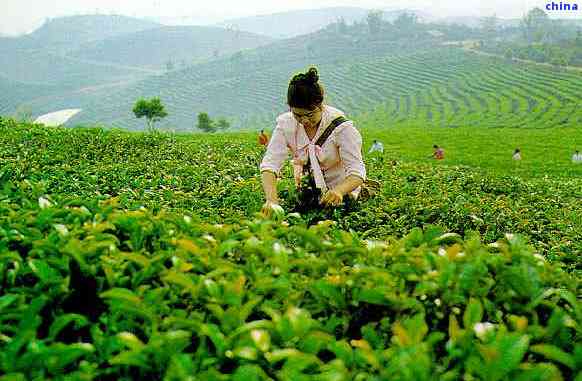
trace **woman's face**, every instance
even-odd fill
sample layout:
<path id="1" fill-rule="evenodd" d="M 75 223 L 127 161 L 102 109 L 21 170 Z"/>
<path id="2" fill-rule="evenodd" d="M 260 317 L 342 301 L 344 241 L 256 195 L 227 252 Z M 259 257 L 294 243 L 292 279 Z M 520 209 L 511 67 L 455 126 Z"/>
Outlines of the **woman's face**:
<path id="1" fill-rule="evenodd" d="M 317 127 L 321 121 L 322 115 L 322 106 L 320 105 L 312 109 L 307 109 L 301 108 L 291 107 L 291 111 L 295 119 L 306 128 L 310 128 Z"/>

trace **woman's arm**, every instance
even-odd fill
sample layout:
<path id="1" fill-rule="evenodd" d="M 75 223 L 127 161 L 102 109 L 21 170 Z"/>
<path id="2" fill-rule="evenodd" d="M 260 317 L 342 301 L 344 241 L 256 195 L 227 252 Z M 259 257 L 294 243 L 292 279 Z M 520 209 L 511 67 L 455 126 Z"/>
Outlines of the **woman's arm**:
<path id="1" fill-rule="evenodd" d="M 343 201 L 344 196 L 363 184 L 364 180 L 360 177 L 356 175 L 349 175 L 344 181 L 334 188 L 327 191 L 323 196 L 320 202 L 322 205 L 329 206 L 339 206 Z"/>
<path id="2" fill-rule="evenodd" d="M 288 155 L 288 150 L 285 135 L 281 126 L 278 124 L 273 132 L 272 138 L 270 140 L 260 165 L 260 172 L 269 171 L 278 176 L 280 175 L 280 171 L 283 164 Z"/>
<path id="3" fill-rule="evenodd" d="M 270 216 L 275 211 L 282 211 L 279 202 L 277 191 L 276 180 L 282 165 L 288 154 L 286 140 L 280 125 L 276 126 L 260 166 L 262 183 L 265 194 L 266 201 L 260 211 L 266 216 Z"/>
<path id="4" fill-rule="evenodd" d="M 346 174 L 347 178 L 354 176 L 359 177 L 362 181 L 366 179 L 366 171 L 362 155 L 362 139 L 358 130 L 350 122 L 341 126 L 337 138 L 337 143 L 339 150 L 339 155 Z"/>
<path id="5" fill-rule="evenodd" d="M 321 204 L 326 205 L 335 206 L 341 204 L 344 196 L 363 184 L 366 176 L 366 172 L 361 152 L 362 144 L 361 136 L 353 124 L 350 123 L 341 129 L 337 137 L 340 157 L 347 176 L 341 183 L 324 194 L 321 200 Z"/>
<path id="6" fill-rule="evenodd" d="M 265 193 L 266 202 L 270 202 L 275 204 L 279 203 L 276 186 L 276 176 L 272 171 L 266 170 L 261 173 L 263 189 Z"/>
<path id="7" fill-rule="evenodd" d="M 364 180 L 360 177 L 356 175 L 350 175 L 344 179 L 344 181 L 331 190 L 338 192 L 342 197 L 351 192 L 355 189 L 363 184 Z"/>

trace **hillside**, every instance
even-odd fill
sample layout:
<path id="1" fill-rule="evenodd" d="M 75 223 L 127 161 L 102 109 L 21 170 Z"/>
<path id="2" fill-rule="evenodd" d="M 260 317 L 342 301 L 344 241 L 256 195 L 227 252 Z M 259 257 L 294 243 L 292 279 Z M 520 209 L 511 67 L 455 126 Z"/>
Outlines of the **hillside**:
<path id="1" fill-rule="evenodd" d="M 18 106 L 23 104 L 30 99 L 31 94 L 35 94 L 36 97 L 40 98 L 55 93 L 55 87 L 47 85 L 33 85 L 14 81 L 0 76 L 0 114 L 6 115 L 15 111 L 18 107 Z"/>
<path id="2" fill-rule="evenodd" d="M 207 111 L 214 115 L 222 115 L 231 118 L 238 127 L 249 127 L 260 120 L 270 122 L 276 112 L 284 109 L 283 95 L 290 73 L 304 69 L 307 64 L 321 65 L 324 76 L 347 75 L 352 65 L 379 57 L 389 57 L 402 54 L 403 42 L 381 40 L 373 41 L 365 36 L 337 35 L 327 30 L 307 37 L 299 37 L 275 43 L 261 48 L 202 64 L 186 69 L 142 81 L 117 92 L 107 94 L 113 104 L 107 107 L 96 101 L 79 107 L 86 110 L 70 121 L 71 125 L 75 123 L 91 123 L 98 120 L 124 127 L 141 128 L 141 123 L 128 114 L 136 97 L 161 96 L 170 113 L 170 117 L 164 122 L 179 129 L 189 128 L 197 111 Z M 58 102 L 50 104 L 48 108 L 61 109 L 64 104 Z M 431 43 L 429 39 L 418 44 L 417 50 Z M 346 87 L 359 80 L 347 77 Z M 344 60 L 346 56 L 353 57 L 350 64 Z M 329 94 L 333 96 L 336 92 L 332 85 Z M 377 86 L 385 86 L 381 81 Z M 44 106 L 39 104 L 35 108 Z"/>
<path id="3" fill-rule="evenodd" d="M 157 23 L 124 16 L 107 15 L 87 15 L 83 16 L 70 16 L 51 19 L 31 33 L 16 37 L 0 37 L 0 51 L 4 56 L 14 51 L 30 51 L 63 54 L 80 46 L 85 43 L 96 41 L 120 35 L 160 27 Z"/>
<path id="4" fill-rule="evenodd" d="M 112 89 L 154 75 L 178 68 L 243 49 L 253 48 L 268 43 L 270 38 L 243 32 L 230 31 L 214 27 L 161 27 L 157 24 L 120 16 L 76 16 L 56 19 L 47 23 L 32 34 L 16 38 L 0 39 L 0 77 L 5 78 L 0 85 L 4 91 L 2 96 L 7 100 L 0 105 L 2 112 L 12 112 L 21 104 L 34 105 L 35 115 L 56 111 L 44 105 L 51 105 L 50 99 L 67 99 L 68 104 L 78 103 L 77 98 L 97 89 Z M 37 105 L 43 105 L 42 111 Z"/>
<path id="5" fill-rule="evenodd" d="M 100 123 L 131 129 L 143 129 L 142 121 L 135 119 L 131 111 L 136 98 L 160 96 L 170 115 L 158 125 L 164 129 L 191 130 L 198 112 L 208 112 L 211 117 L 227 117 L 235 128 L 271 128 L 276 115 L 285 110 L 284 93 L 291 74 L 317 64 L 327 89 L 328 101 L 356 118 L 373 110 L 382 116 L 382 124 L 393 125 L 419 122 L 431 126 L 480 126 L 543 127 L 575 125 L 581 118 L 577 92 L 582 79 L 579 73 L 536 67 L 492 57 L 480 56 L 457 47 L 453 41 L 463 37 L 480 38 L 479 32 L 467 27 L 457 27 L 434 24 L 416 24 L 408 28 L 387 24 L 375 35 L 365 25 L 345 26 L 334 24 L 313 34 L 273 42 L 267 45 L 205 62 L 164 74 L 135 66 L 127 67 L 114 63 L 101 64 L 101 72 L 110 76 L 119 75 L 114 82 L 87 84 L 80 89 L 73 86 L 57 95 L 29 101 L 29 106 L 39 115 L 62 109 L 79 108 L 84 110 L 67 125 Z M 157 74 L 138 81 L 140 75 Z M 134 75 L 130 80 L 123 79 L 125 75 Z M 109 64 L 116 70 L 106 70 Z M 128 73 L 115 72 L 130 69 Z M 68 81 L 76 77 L 68 75 Z"/>
<path id="6" fill-rule="evenodd" d="M 328 102 L 347 111 L 354 118 L 375 108 L 382 116 L 381 125 L 390 126 L 417 122 L 439 127 L 463 126 L 484 127 L 500 126 L 515 127 L 543 127 L 577 125 L 582 121 L 582 111 L 579 106 L 578 89 L 582 84 L 581 73 L 556 71 L 549 68 L 530 67 L 526 65 L 509 63 L 499 59 L 484 57 L 453 47 L 442 47 L 438 49 L 423 49 L 396 53 L 400 50 L 393 47 L 392 52 L 344 62 L 340 56 L 347 53 L 345 48 L 338 50 L 339 56 L 308 56 L 306 52 L 278 63 L 268 59 L 279 55 L 244 55 L 239 61 L 219 61 L 139 83 L 109 95 L 113 103 L 106 107 L 90 99 L 82 106 L 86 111 L 78 115 L 70 124 L 102 122 L 139 130 L 143 125 L 130 114 L 131 107 L 137 97 L 161 96 L 170 115 L 160 126 L 168 128 L 189 129 L 193 126 L 196 113 L 204 111 L 213 116 L 226 116 L 239 128 L 270 128 L 277 113 L 285 111 L 284 94 L 290 74 L 317 63 L 328 95 Z M 243 68 L 250 66 L 260 69 L 252 73 L 245 73 Z M 380 49 L 368 50 L 378 53 Z"/>
<path id="7" fill-rule="evenodd" d="M 11 98 L 11 104 L 48 95 L 53 95 L 90 86 L 139 79 L 156 72 L 123 65 L 113 65 L 95 61 L 85 60 L 68 57 L 65 53 L 88 42 L 157 27 L 159 24 L 122 16 L 87 15 L 57 18 L 49 21 L 30 34 L 18 37 L 0 38 L 0 76 L 12 81 L 32 86 L 20 86 L 18 91 L 2 95 Z M 8 104 L 1 104 L 2 109 L 7 109 Z M 46 89 L 36 91 L 38 87 Z M 24 89 L 31 89 L 27 93 Z"/>
<path id="8" fill-rule="evenodd" d="M 13 80 L 31 84 L 52 86 L 57 89 L 57 93 L 89 86 L 131 79 L 142 78 L 158 72 L 153 70 L 147 70 L 137 67 L 133 67 L 126 65 L 115 65 L 98 61 L 92 61 L 64 56 L 55 53 L 39 50 L 17 49 L 19 50 L 0 51 L 1 57 L 0 76 Z M 32 98 L 36 94 L 30 94 Z"/>
<path id="9" fill-rule="evenodd" d="M 74 49 L 83 44 L 88 42 L 101 40 L 121 35 L 160 27 L 160 25 L 150 21 L 118 15 L 83 15 L 81 16 L 69 16 L 50 19 L 24 39 L 29 48 L 47 49 L 53 51 L 65 52 Z"/>
<path id="10" fill-rule="evenodd" d="M 217 57 L 231 54 L 242 49 L 252 49 L 270 42 L 270 38 L 246 32 L 234 31 L 216 27 L 186 26 L 176 26 L 151 29 L 134 33 L 126 34 L 86 44 L 69 54 L 70 57 L 111 63 L 156 69 L 166 69 L 169 61 L 174 69 L 192 65 L 194 63 Z"/>

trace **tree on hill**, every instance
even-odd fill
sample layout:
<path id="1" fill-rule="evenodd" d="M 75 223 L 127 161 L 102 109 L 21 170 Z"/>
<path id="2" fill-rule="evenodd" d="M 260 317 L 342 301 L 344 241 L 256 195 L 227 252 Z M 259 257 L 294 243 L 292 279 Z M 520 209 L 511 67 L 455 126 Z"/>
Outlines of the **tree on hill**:
<path id="1" fill-rule="evenodd" d="M 159 98 L 153 98 L 149 100 L 141 98 L 136 103 L 134 106 L 133 111 L 135 115 L 138 119 L 145 116 L 147 121 L 147 129 L 152 132 L 154 128 L 154 123 L 160 120 L 168 115 L 164 108 L 164 107 Z"/>
<path id="2" fill-rule="evenodd" d="M 538 43 L 550 39 L 552 30 L 551 25 L 551 21 L 545 11 L 538 7 L 535 7 L 528 12 L 521 20 L 520 25 L 525 38 L 530 43 L 536 42 Z"/>
<path id="3" fill-rule="evenodd" d="M 230 123 L 224 118 L 219 118 L 216 124 L 217 129 L 223 131 L 228 129 L 229 127 L 230 129 Z"/>
<path id="4" fill-rule="evenodd" d="M 168 59 L 168 61 L 166 61 L 166 70 L 169 72 L 174 70 L 175 66 L 175 65 L 172 59 Z"/>
<path id="5" fill-rule="evenodd" d="M 207 113 L 199 113 L 198 116 L 198 121 L 197 128 L 205 132 L 210 133 L 216 132 L 216 127 L 211 119 Z"/>
<path id="6" fill-rule="evenodd" d="M 367 15 L 366 20 L 369 30 L 371 34 L 379 34 L 381 30 L 382 26 L 382 18 L 383 12 L 379 10 L 371 10 Z"/>
<path id="7" fill-rule="evenodd" d="M 402 31 L 410 31 L 415 27 L 418 22 L 417 16 L 413 13 L 405 12 L 403 13 L 402 13 L 395 19 L 393 23 L 396 28 Z"/>
<path id="8" fill-rule="evenodd" d="M 508 47 L 504 52 L 504 57 L 509 60 L 512 60 L 514 56 L 514 52 L 513 52 L 512 48 Z"/>
<path id="9" fill-rule="evenodd" d="M 346 34 L 350 31 L 349 30 L 348 26 L 344 17 L 340 16 L 336 21 L 335 24 L 336 32 L 340 34 Z"/>

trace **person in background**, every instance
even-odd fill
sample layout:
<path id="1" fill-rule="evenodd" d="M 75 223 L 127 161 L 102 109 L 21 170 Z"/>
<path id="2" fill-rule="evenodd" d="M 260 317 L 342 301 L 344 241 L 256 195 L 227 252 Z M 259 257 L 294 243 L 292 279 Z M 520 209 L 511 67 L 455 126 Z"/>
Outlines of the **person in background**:
<path id="1" fill-rule="evenodd" d="M 572 162 L 575 164 L 582 164 L 582 154 L 578 151 L 580 150 L 576 150 L 572 157 Z"/>
<path id="2" fill-rule="evenodd" d="M 371 148 L 368 153 L 378 152 L 383 153 L 384 149 L 383 144 L 377 140 L 374 140 L 373 144 Z"/>
<path id="3" fill-rule="evenodd" d="M 444 151 L 442 148 L 435 144 L 433 147 L 434 151 L 433 152 L 432 157 L 437 160 L 443 160 L 444 158 Z"/>
<path id="4" fill-rule="evenodd" d="M 522 159 L 521 154 L 521 152 L 519 148 L 516 148 L 514 151 L 512 158 L 514 160 L 518 161 Z"/>
<path id="5" fill-rule="evenodd" d="M 261 130 L 259 135 L 258 140 L 259 144 L 265 147 L 267 147 L 269 142 L 269 137 L 264 132 L 264 130 Z"/>
<path id="6" fill-rule="evenodd" d="M 324 89 L 320 83 L 317 69 L 312 67 L 307 72 L 294 75 L 289 84 L 287 94 L 287 103 L 290 110 L 276 118 L 277 124 L 260 166 L 263 188 L 266 200 L 261 210 L 265 216 L 280 210 L 276 184 L 283 164 L 291 152 L 293 159 L 293 170 L 296 186 L 301 196 L 301 208 L 311 209 L 326 207 L 344 206 L 357 198 L 366 179 L 366 171 L 362 155 L 362 138 L 352 121 L 346 119 L 343 112 L 324 103 Z"/>

